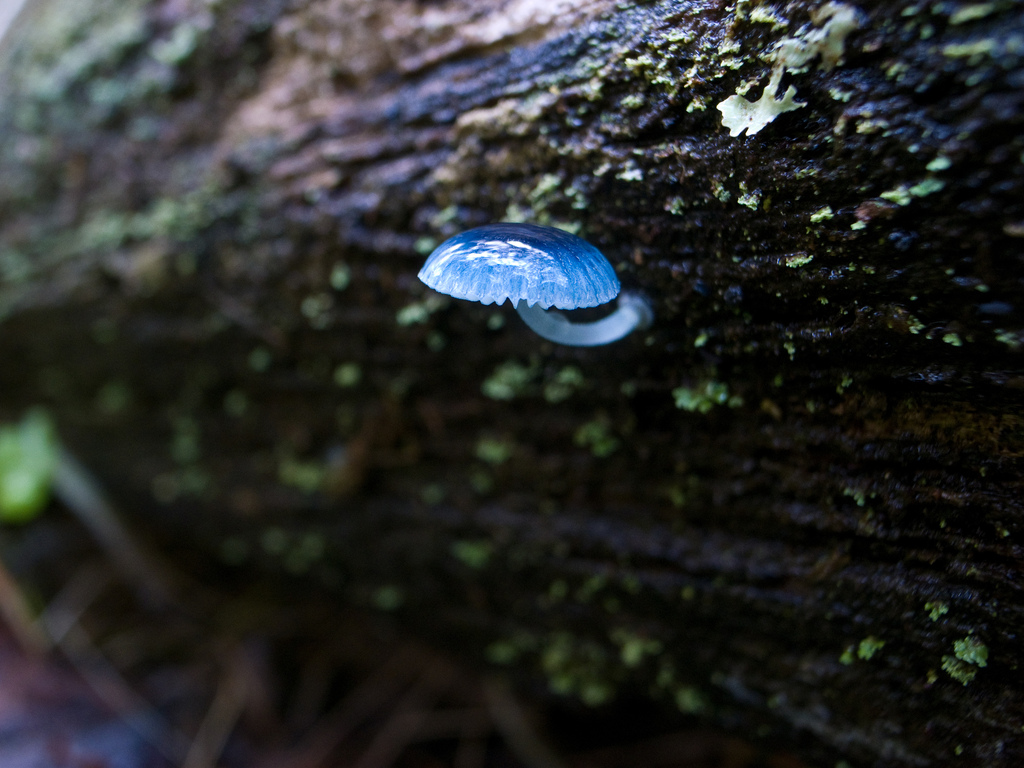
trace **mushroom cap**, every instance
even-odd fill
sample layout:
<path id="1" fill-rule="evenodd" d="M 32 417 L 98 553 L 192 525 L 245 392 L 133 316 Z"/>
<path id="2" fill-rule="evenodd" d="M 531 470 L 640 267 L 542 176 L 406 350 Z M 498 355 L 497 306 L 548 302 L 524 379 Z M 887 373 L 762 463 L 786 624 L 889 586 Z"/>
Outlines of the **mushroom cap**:
<path id="1" fill-rule="evenodd" d="M 556 228 L 522 223 L 496 223 L 468 230 L 445 241 L 431 253 L 417 277 L 431 288 L 457 298 L 479 301 L 484 304 L 526 301 L 528 305 L 538 304 L 543 308 L 574 309 L 601 305 L 615 298 L 620 290 L 620 284 L 612 266 L 599 250 L 580 238 Z"/>

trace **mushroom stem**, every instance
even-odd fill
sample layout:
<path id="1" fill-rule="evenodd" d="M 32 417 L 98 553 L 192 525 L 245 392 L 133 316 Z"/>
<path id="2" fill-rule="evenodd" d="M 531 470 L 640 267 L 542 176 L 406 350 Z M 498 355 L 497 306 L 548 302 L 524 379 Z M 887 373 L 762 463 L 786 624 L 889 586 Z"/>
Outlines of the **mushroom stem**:
<path id="1" fill-rule="evenodd" d="M 522 300 L 516 303 L 516 310 L 531 329 L 544 338 L 557 343 L 574 346 L 599 346 L 621 339 L 636 329 L 646 329 L 653 321 L 654 314 L 650 303 L 638 293 L 624 292 L 619 295 L 617 309 L 605 318 L 591 323 L 574 323 L 558 311 L 542 309 L 537 303 L 531 306 Z"/>

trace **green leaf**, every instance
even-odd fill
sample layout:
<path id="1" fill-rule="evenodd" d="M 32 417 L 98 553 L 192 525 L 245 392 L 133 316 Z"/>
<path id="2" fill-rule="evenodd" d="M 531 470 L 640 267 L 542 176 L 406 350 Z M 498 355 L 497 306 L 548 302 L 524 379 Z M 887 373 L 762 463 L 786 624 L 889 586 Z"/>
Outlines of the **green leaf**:
<path id="1" fill-rule="evenodd" d="M 50 489 L 57 462 L 58 444 L 54 427 L 48 415 L 42 409 L 32 409 L 19 424 L 0 426 L 0 521 L 7 523 L 25 523 L 37 516 L 49 501 Z"/>

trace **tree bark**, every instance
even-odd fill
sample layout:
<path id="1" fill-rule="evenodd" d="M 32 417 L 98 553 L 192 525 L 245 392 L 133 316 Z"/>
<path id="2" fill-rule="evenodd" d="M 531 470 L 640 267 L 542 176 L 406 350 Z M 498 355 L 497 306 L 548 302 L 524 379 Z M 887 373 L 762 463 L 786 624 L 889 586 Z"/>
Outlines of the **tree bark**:
<path id="1" fill-rule="evenodd" d="M 810 761 L 886 765 L 1018 765 L 1024 762 L 1021 565 L 1024 554 L 1024 323 L 1024 13 L 1020 4 L 809 3 L 472 0 L 242 0 L 206 2 L 53 1 L 34 5 L 0 48 L 0 412 L 7 421 L 38 403 L 52 411 L 63 439 L 162 548 L 202 574 L 209 561 L 286 577 L 395 614 L 407 627 L 472 659 L 535 675 L 552 692 L 601 708 L 638 695 L 669 711 L 754 736 L 784 739 Z M 608 255 L 626 287 L 643 291 L 655 304 L 655 326 L 618 344 L 590 349 L 559 348 L 534 336 L 510 310 L 435 297 L 414 278 L 426 254 L 448 235 L 494 220 L 524 220 L 576 230 Z"/>

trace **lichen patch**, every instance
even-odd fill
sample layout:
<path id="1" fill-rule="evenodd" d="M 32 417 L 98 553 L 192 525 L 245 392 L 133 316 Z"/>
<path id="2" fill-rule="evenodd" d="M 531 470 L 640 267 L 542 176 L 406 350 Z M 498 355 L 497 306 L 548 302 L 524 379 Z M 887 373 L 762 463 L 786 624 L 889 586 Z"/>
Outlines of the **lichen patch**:
<path id="1" fill-rule="evenodd" d="M 859 12 L 851 6 L 830 1 L 814 17 L 815 24 L 824 24 L 818 29 L 803 30 L 795 36 L 783 39 L 775 48 L 773 57 L 775 61 L 768 84 L 757 101 L 750 101 L 742 95 L 750 86 L 746 83 L 743 91 L 729 97 L 716 106 L 722 114 L 722 125 L 729 129 L 731 136 L 736 137 L 746 131 L 748 136 L 756 134 L 781 114 L 806 106 L 805 102 L 796 101 L 796 88 L 790 85 L 780 99 L 777 94 L 783 76 L 786 72 L 795 73 L 805 71 L 807 64 L 820 57 L 819 69 L 829 71 L 841 62 L 845 49 L 846 38 L 860 26 Z"/>

